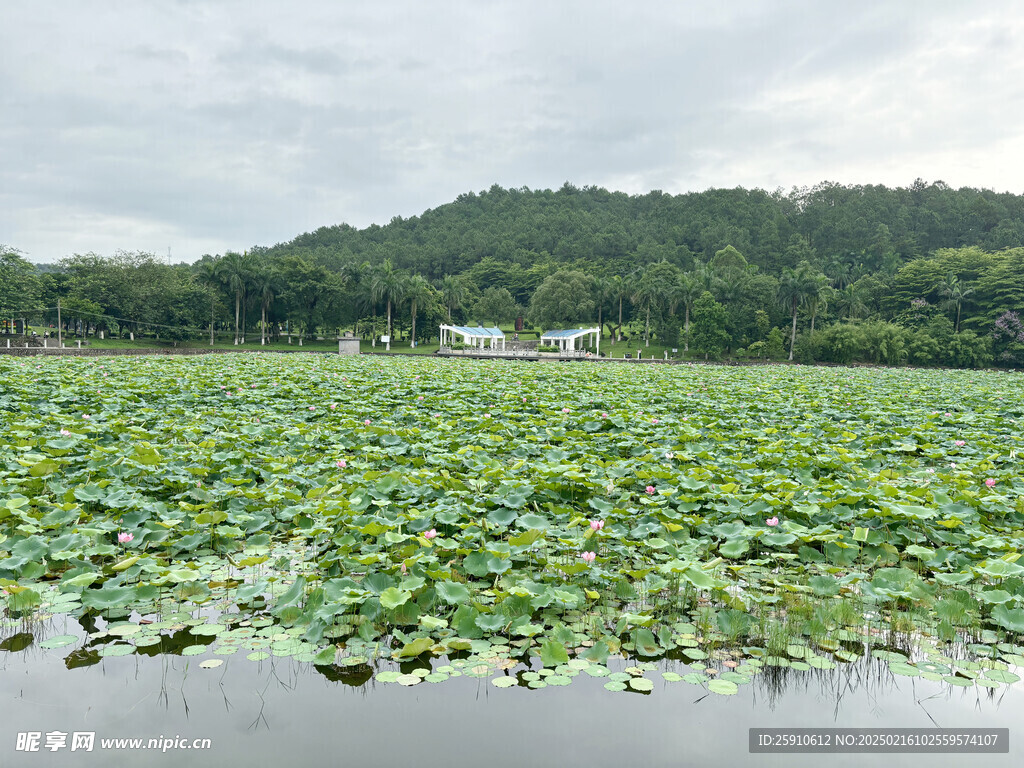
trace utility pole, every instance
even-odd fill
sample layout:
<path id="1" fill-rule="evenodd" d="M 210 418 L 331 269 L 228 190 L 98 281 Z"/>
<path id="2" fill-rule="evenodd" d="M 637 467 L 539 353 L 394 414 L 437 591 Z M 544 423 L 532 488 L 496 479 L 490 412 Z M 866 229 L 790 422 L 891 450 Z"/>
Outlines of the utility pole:
<path id="1" fill-rule="evenodd" d="M 57 301 L 58 329 L 58 348 L 63 348 L 62 337 L 61 314 L 61 309 L 60 300 L 59 297 Z"/>

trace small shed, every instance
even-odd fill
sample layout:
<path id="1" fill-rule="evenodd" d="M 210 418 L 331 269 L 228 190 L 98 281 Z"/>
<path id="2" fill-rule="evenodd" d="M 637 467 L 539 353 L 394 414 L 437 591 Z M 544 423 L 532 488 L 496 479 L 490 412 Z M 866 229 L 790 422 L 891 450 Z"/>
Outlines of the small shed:
<path id="1" fill-rule="evenodd" d="M 462 337 L 464 343 L 468 346 L 472 346 L 484 349 L 488 342 L 491 350 L 499 349 L 496 343 L 500 342 L 500 349 L 505 350 L 505 335 L 499 328 L 467 327 L 448 325 L 440 325 L 440 347 L 450 346 L 456 336 Z"/>
<path id="2" fill-rule="evenodd" d="M 577 350 L 577 340 L 583 339 L 588 335 L 592 337 L 590 341 L 599 354 L 601 329 L 597 327 L 587 328 L 574 329 L 554 330 L 545 332 L 540 339 L 542 344 L 558 346 L 563 354 L 574 354 Z"/>
<path id="3" fill-rule="evenodd" d="M 355 336 L 350 332 L 346 332 L 343 336 L 338 339 L 340 355 L 356 355 L 360 354 L 360 338 Z"/>

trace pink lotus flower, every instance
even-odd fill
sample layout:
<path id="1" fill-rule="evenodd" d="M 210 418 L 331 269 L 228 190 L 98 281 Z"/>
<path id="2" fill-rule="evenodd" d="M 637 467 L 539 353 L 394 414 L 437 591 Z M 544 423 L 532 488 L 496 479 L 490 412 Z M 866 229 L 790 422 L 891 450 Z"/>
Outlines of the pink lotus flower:
<path id="1" fill-rule="evenodd" d="M 309 406 L 309 410 L 311 411 L 315 411 L 316 409 L 316 407 L 314 406 Z"/>
<path id="2" fill-rule="evenodd" d="M 65 437 L 69 436 L 72 434 L 69 430 L 61 428 L 63 429 L 60 430 L 60 434 Z"/>
<path id="3" fill-rule="evenodd" d="M 601 413 L 601 418 L 606 419 L 608 418 L 608 414 L 604 412 Z"/>
<path id="4" fill-rule="evenodd" d="M 666 452 L 665 457 L 666 459 L 670 460 L 674 459 L 674 453 L 670 452 Z"/>
<path id="5" fill-rule="evenodd" d="M 596 558 L 596 553 L 592 551 L 584 551 L 580 556 L 585 562 L 589 563 L 593 563 Z"/>
<path id="6" fill-rule="evenodd" d="M 345 459 L 341 459 L 336 461 L 336 466 L 343 469 L 347 467 L 347 463 Z"/>
<path id="7" fill-rule="evenodd" d="M 953 415 L 949 412 L 947 412 L 943 415 L 947 418 L 949 418 Z"/>
<path id="8" fill-rule="evenodd" d="M 364 419 L 364 425 L 370 426 L 369 425 L 371 424 L 371 420 L 370 419 L 366 419 L 365 421 Z"/>
<path id="9" fill-rule="evenodd" d="M 773 517 L 766 520 L 766 524 L 771 527 L 778 526 L 779 520 L 777 516 L 773 516 Z"/>
<path id="10" fill-rule="evenodd" d="M 569 413 L 571 409 L 564 407 L 562 409 L 563 414 L 564 413 Z"/>
<path id="11" fill-rule="evenodd" d="M 407 567 L 405 563 L 403 562 L 400 567 L 400 571 L 404 576 L 407 572 Z"/>
<path id="12" fill-rule="evenodd" d="M 424 396 L 420 395 L 422 396 L 418 396 L 417 400 L 423 400 L 424 398 Z"/>
<path id="13" fill-rule="evenodd" d="M 956 464 L 955 462 L 951 462 L 950 464 L 950 468 L 954 468 L 955 469 L 957 465 Z"/>
<path id="14" fill-rule="evenodd" d="M 992 478 L 989 478 L 985 480 L 985 485 L 990 488 L 995 486 L 996 484 L 996 480 Z"/>
<path id="15" fill-rule="evenodd" d="M 966 441 L 962 440 L 956 440 L 954 443 L 955 446 L 960 447 L 964 446 Z"/>
<path id="16" fill-rule="evenodd" d="M 523 403 L 527 402 L 527 398 L 525 397 L 523 397 L 522 400 Z"/>
<path id="17" fill-rule="evenodd" d="M 118 533 L 117 539 L 119 544 L 125 544 L 131 542 L 134 538 L 133 534 L 125 532 Z"/>
<path id="18" fill-rule="evenodd" d="M 660 421 L 656 418 L 655 418 L 651 420 L 651 422 L 653 425 L 657 425 L 659 422 Z"/>
<path id="19" fill-rule="evenodd" d="M 437 535 L 436 529 L 433 528 L 423 533 L 424 538 L 429 540 L 434 539 Z"/>
<path id="20" fill-rule="evenodd" d="M 655 493 L 656 489 L 653 485 L 648 485 L 645 490 L 648 495 L 652 495 Z"/>
<path id="21" fill-rule="evenodd" d="M 89 414 L 83 414 L 82 418 L 86 420 L 88 420 L 91 418 Z"/>
<path id="22" fill-rule="evenodd" d="M 489 412 L 484 414 L 484 418 L 491 418 L 491 412 L 490 414 Z"/>
<path id="23" fill-rule="evenodd" d="M 595 531 L 603 529 L 605 524 L 603 520 L 590 520 L 590 528 Z"/>
<path id="24" fill-rule="evenodd" d="M 332 410 L 336 409 L 336 404 L 332 404 L 334 403 L 330 404 L 329 408 Z"/>

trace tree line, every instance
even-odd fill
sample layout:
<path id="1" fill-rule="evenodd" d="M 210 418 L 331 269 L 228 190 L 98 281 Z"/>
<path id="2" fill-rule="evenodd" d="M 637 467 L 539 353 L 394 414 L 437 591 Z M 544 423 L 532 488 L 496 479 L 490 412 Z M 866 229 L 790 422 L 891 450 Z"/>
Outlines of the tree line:
<path id="1" fill-rule="evenodd" d="M 76 253 L 53 265 L 33 266 L 10 246 L 0 254 L 0 316 L 17 310 L 55 321 L 52 309 L 60 299 L 63 319 L 79 330 L 146 329 L 168 339 L 198 338 L 203 333 L 250 345 L 285 332 L 300 336 L 352 327 L 363 336 L 400 335 L 423 342 L 436 337 L 440 322 L 501 324 L 523 315 L 535 327 L 599 323 L 612 338 L 639 334 L 642 343 L 676 347 L 711 358 L 724 354 L 842 362 L 863 361 L 928 365 L 1024 365 L 1024 196 L 917 182 L 905 188 L 824 184 L 788 192 L 724 188 L 675 196 L 657 192 L 633 196 L 593 187 L 541 190 L 490 188 L 410 218 L 360 229 L 344 225 L 325 227 L 275 246 L 205 256 L 194 264 L 167 265 L 152 254 L 121 252 L 110 257 Z"/>

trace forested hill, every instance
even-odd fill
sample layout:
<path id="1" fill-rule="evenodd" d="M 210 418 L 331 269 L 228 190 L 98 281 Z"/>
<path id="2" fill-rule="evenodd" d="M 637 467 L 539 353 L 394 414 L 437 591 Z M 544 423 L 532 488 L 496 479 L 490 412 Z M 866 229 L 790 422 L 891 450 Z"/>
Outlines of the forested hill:
<path id="1" fill-rule="evenodd" d="M 228 332 L 236 342 L 279 334 L 282 327 L 310 334 L 353 327 L 365 337 L 433 338 L 442 322 L 500 324 L 523 316 L 533 329 L 592 323 L 607 327 L 608 337 L 642 336 L 643 342 L 711 357 L 723 353 L 804 361 L 861 361 L 973 367 L 992 364 L 1024 366 L 1024 196 L 918 182 L 908 188 L 827 184 L 788 193 L 738 189 L 671 195 L 655 191 L 638 196 L 565 184 L 558 191 L 492 188 L 411 217 L 360 230 L 343 224 L 304 234 L 287 243 L 205 257 L 193 265 L 169 266 L 153 254 L 121 252 L 111 257 L 75 253 L 48 271 L 36 270 L 14 249 L 0 246 L 0 318 L 37 318 L 52 325 L 60 301 L 61 322 L 87 332 L 113 327 L 183 339 Z"/>
<path id="2" fill-rule="evenodd" d="M 776 274 L 805 260 L 827 267 L 873 272 L 892 269 L 937 249 L 976 245 L 990 251 L 1024 244 L 1024 196 L 969 188 L 953 189 L 940 182 L 929 184 L 919 181 L 907 188 L 889 188 L 881 185 L 851 186 L 827 183 L 786 193 L 736 188 L 672 195 L 656 191 L 637 196 L 593 187 L 576 188 L 568 183 L 558 190 L 504 189 L 494 185 L 487 192 L 463 194 L 455 201 L 407 219 L 396 217 L 387 225 L 358 230 L 345 224 L 322 228 L 268 250 L 272 252 L 304 252 L 322 262 L 378 261 L 389 257 L 395 266 L 434 279 L 467 271 L 489 257 L 499 263 L 527 267 L 542 262 L 585 266 L 602 275 L 624 274 L 649 263 L 666 260 L 685 270 L 692 268 L 694 257 L 706 262 L 728 244 L 764 272 Z"/>

